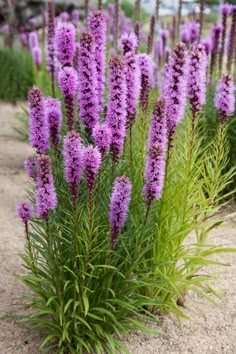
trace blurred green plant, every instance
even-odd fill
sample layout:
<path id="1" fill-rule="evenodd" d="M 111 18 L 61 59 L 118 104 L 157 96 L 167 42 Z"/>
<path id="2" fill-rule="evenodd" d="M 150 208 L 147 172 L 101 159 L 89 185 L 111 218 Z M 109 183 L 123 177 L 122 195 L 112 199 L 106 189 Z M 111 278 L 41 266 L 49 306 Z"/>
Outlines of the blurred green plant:
<path id="1" fill-rule="evenodd" d="M 34 78 L 33 66 L 31 57 L 28 51 L 21 51 L 14 49 L 0 49 L 0 75 L 1 79 L 0 86 L 0 99 L 2 99 L 14 103 L 20 99 L 26 99 L 28 91 L 31 88 L 35 81 Z"/>

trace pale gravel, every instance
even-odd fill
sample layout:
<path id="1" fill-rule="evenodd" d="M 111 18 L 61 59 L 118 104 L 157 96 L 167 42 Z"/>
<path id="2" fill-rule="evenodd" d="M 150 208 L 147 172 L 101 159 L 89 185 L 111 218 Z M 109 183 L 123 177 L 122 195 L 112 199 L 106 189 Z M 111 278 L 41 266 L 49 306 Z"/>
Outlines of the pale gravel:
<path id="1" fill-rule="evenodd" d="M 218 300 L 216 305 L 193 294 L 187 295 L 185 312 L 192 320 L 183 320 L 181 329 L 175 317 L 169 315 L 164 316 L 160 325 L 155 327 L 162 331 L 161 336 L 152 336 L 133 331 L 129 340 L 125 341 L 129 348 L 131 354 L 185 354 L 189 353 L 198 354 L 236 354 L 236 253 L 218 255 L 216 259 L 228 264 L 221 271 L 225 272 L 217 279 L 211 283 L 217 286 L 225 295 Z M 26 177 L 23 168 L 23 161 L 32 152 L 27 144 L 19 140 L 12 127 L 17 125 L 14 114 L 20 111 L 21 107 L 0 103 L 0 190 L 0 222 L 1 226 L 0 251 L 0 317 L 20 312 L 17 305 L 19 295 L 27 291 L 24 287 L 12 274 L 22 272 L 20 257 L 17 255 L 24 250 L 24 242 L 23 227 L 15 215 L 15 208 L 17 203 L 25 199 Z M 0 322 L 0 354 L 33 354 L 40 353 L 38 340 L 28 340 L 28 333 L 12 320 L 3 318 Z M 228 244 L 226 245 L 236 247 L 236 237 L 235 233 L 236 219 L 230 219 L 231 224 L 217 229 L 211 233 L 210 240 L 217 244 Z M 219 267 L 211 267 L 212 272 L 219 271 Z"/>

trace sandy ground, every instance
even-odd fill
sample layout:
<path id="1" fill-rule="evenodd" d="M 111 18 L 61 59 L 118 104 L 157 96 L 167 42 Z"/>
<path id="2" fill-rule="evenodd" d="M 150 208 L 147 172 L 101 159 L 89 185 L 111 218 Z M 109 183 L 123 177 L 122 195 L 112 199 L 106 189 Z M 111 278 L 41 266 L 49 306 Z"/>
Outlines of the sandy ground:
<path id="1" fill-rule="evenodd" d="M 216 305 L 193 294 L 187 296 L 185 313 L 191 317 L 191 321 L 184 321 L 181 329 L 175 317 L 165 316 L 159 328 L 163 334 L 157 337 L 134 332 L 126 343 L 130 350 L 131 354 L 183 354 L 187 353 L 202 354 L 206 353 L 213 354 L 236 354 L 236 254 L 218 255 L 217 259 L 227 263 L 223 273 L 213 284 L 223 292 L 225 296 L 218 300 Z M 1 122 L 0 131 L 0 218 L 1 229 L 0 250 L 0 270 L 1 274 L 0 291 L 0 317 L 19 312 L 17 305 L 17 298 L 25 290 L 22 284 L 17 281 L 13 274 L 20 271 L 21 260 L 18 255 L 24 247 L 23 227 L 15 215 L 15 208 L 17 203 L 24 200 L 25 194 L 24 190 L 26 179 L 22 165 L 24 160 L 31 152 L 30 148 L 18 139 L 12 127 L 17 125 L 13 115 L 20 110 L 19 106 L 15 107 L 0 103 L 0 118 Z M 40 353 L 37 342 L 28 339 L 27 334 L 14 320 L 4 319 L 0 321 L 0 354 L 26 354 L 33 354 Z M 210 239 L 214 243 L 236 246 L 236 219 L 232 219 L 230 226 L 220 228 L 211 233 Z M 219 267 L 215 270 L 213 266 L 213 271 L 219 271 Z"/>

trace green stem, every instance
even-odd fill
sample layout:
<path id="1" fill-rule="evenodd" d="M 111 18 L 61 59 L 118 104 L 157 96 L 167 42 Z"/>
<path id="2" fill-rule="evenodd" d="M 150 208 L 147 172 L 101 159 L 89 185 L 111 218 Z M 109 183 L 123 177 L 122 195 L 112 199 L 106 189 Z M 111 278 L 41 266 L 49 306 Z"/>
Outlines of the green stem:
<path id="1" fill-rule="evenodd" d="M 33 252 L 31 243 L 29 235 L 28 224 L 28 222 L 26 222 L 25 225 L 25 231 L 27 242 L 28 249 L 30 258 L 32 260 L 32 264 L 33 272 L 36 276 L 37 275 L 37 271 L 35 265 Z"/>
<path id="2" fill-rule="evenodd" d="M 63 322 L 65 323 L 66 321 L 64 311 L 64 304 L 63 297 L 61 293 L 60 287 L 58 284 L 58 271 L 55 262 L 52 246 L 50 234 L 50 230 L 48 214 L 45 218 L 46 226 L 46 230 L 48 249 L 50 261 L 50 265 L 52 269 L 52 281 L 54 282 L 55 286 L 56 293 L 60 303 L 62 307 L 63 308 L 62 313 Z"/>
<path id="3" fill-rule="evenodd" d="M 52 97 L 56 98 L 55 97 L 55 82 L 54 73 L 54 69 L 52 69 L 51 74 L 51 87 Z"/>
<path id="4" fill-rule="evenodd" d="M 133 160 L 132 147 L 132 124 L 129 128 L 129 136 L 130 140 L 129 138 L 130 142 L 129 140 L 130 150 L 130 160 L 131 168 L 133 164 Z"/>

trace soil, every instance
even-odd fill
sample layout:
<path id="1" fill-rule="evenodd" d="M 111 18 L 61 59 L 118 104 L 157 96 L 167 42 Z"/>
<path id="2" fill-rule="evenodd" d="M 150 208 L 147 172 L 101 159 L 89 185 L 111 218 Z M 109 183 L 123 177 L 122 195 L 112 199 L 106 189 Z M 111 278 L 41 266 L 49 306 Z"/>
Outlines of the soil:
<path id="1" fill-rule="evenodd" d="M 23 169 L 23 161 L 32 152 L 26 143 L 20 140 L 18 135 L 12 128 L 17 125 L 15 114 L 21 110 L 20 105 L 14 106 L 0 102 L 0 118 L 1 122 L 0 135 L 0 217 L 1 227 L 0 250 L 0 269 L 1 273 L 0 292 L 0 341 L 0 354 L 33 354 L 40 353 L 38 341 L 29 339 L 27 331 L 22 329 L 13 319 L 6 318 L 6 315 L 11 315 L 19 313 L 18 301 L 20 294 L 28 292 L 18 280 L 13 275 L 22 271 L 20 255 L 24 248 L 24 232 L 22 224 L 17 218 L 15 212 L 17 203 L 25 200 L 25 189 L 27 179 Z M 170 315 L 164 316 L 158 328 L 163 333 L 158 336 L 151 336 L 134 331 L 126 342 L 132 354 L 183 354 L 187 353 L 202 354 L 236 354 L 236 252 L 227 254 L 220 254 L 215 258 L 225 263 L 226 267 L 210 267 L 213 272 L 223 271 L 216 280 L 210 282 L 222 291 L 222 296 L 215 304 L 194 294 L 187 294 L 184 312 L 192 320 L 183 320 L 181 328 L 176 318 Z M 230 217 L 228 224 L 213 231 L 210 236 L 210 241 L 216 244 L 221 244 L 236 247 L 236 219 Z"/>

